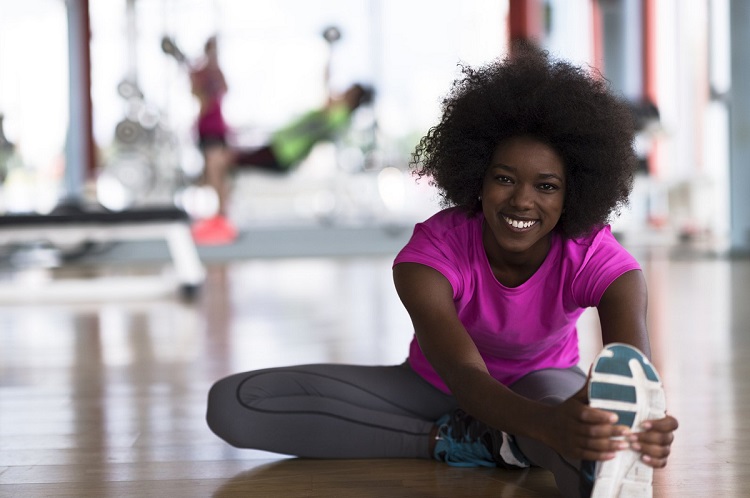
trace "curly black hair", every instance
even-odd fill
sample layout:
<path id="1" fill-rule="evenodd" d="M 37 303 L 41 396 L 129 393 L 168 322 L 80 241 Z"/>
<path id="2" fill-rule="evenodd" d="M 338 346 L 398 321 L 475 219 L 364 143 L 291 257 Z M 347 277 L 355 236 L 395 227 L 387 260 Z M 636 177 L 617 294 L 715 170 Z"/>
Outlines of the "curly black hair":
<path id="1" fill-rule="evenodd" d="M 584 235 L 609 222 L 611 216 L 627 205 L 637 165 L 633 148 L 634 122 L 627 103 L 612 93 L 606 80 L 568 62 L 552 59 L 548 52 L 530 45 L 516 45 L 506 58 L 476 69 L 462 67 L 463 78 L 455 81 L 450 92 L 442 104 L 442 118 L 417 145 L 410 164 L 417 178 L 427 177 L 439 189 L 443 207 L 460 206 L 472 215 L 482 210 L 478 197 L 491 156 L 499 143 L 512 137 L 529 136 L 551 146 L 562 158 L 566 172 L 566 190 L 563 213 L 556 228 L 563 236 L 571 238 Z"/>

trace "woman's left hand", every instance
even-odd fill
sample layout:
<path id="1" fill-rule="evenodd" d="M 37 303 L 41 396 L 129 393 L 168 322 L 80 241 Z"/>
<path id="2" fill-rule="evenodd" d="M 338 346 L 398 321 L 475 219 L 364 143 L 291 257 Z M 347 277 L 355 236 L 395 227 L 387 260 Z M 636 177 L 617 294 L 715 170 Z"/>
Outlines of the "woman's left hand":
<path id="1" fill-rule="evenodd" d="M 654 468 L 662 468 L 666 466 L 668 457 L 671 451 L 671 445 L 674 439 L 673 432 L 680 426 L 674 417 L 668 415 L 661 419 L 647 421 L 642 424 L 640 428 L 640 432 L 634 432 L 627 438 L 631 444 L 631 448 L 642 453 L 642 461 Z"/>

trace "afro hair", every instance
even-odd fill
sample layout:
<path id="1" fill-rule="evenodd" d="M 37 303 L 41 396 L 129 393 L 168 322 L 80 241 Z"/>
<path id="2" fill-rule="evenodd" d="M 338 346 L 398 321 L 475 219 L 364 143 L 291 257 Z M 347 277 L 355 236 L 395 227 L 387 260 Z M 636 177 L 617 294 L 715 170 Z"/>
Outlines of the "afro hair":
<path id="1" fill-rule="evenodd" d="M 557 152 L 563 161 L 566 173 L 566 189 L 563 214 L 556 228 L 565 237 L 572 238 L 584 235 L 605 224 L 627 204 L 637 165 L 633 147 L 634 125 L 632 114 L 626 102 L 611 92 L 607 81 L 600 76 L 561 60 L 553 60 L 547 52 L 527 44 L 513 46 L 510 56 L 479 68 L 462 67 L 463 78 L 456 80 L 442 104 L 442 118 L 418 143 L 410 163 L 417 178 L 427 177 L 439 190 L 443 207 L 460 206 L 471 216 L 481 210 L 478 195 L 492 155 L 498 144 L 512 137 L 528 136 L 547 144 Z"/>

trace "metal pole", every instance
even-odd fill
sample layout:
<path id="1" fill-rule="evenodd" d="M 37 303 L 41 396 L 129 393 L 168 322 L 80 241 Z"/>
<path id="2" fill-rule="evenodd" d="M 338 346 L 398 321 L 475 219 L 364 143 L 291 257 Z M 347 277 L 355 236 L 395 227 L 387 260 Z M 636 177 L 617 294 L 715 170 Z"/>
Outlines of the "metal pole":
<path id="1" fill-rule="evenodd" d="M 92 127 L 92 108 L 90 92 L 90 52 L 89 48 L 90 34 L 88 0 L 66 0 L 68 23 L 69 85 L 69 121 L 66 144 L 66 163 L 64 179 L 64 195 L 60 206 L 79 206 L 83 195 L 83 189 L 86 178 L 94 170 L 94 149 Z"/>
<path id="2" fill-rule="evenodd" d="M 730 43 L 731 63 L 730 118 L 730 170 L 729 174 L 731 223 L 730 252 L 737 254 L 750 254 L 750 197 L 747 193 L 750 188 L 750 67 L 747 63 L 747 48 L 750 44 L 750 4 L 745 0 L 731 0 L 730 11 Z"/>

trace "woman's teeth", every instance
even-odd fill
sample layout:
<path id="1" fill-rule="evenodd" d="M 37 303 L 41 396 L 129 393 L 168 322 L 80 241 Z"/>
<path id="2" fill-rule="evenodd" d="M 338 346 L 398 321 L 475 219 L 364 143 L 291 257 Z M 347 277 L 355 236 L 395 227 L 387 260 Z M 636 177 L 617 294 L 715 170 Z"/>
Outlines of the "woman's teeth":
<path id="1" fill-rule="evenodd" d="M 510 225 L 515 228 L 522 229 L 528 228 L 535 224 L 537 222 L 535 221 L 524 221 L 514 220 L 510 218 L 504 216 L 504 220 Z"/>

